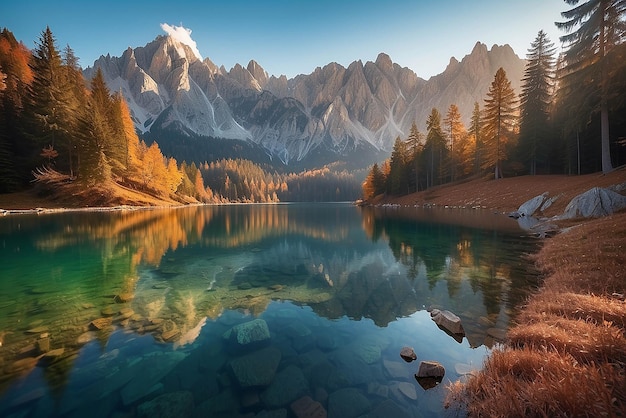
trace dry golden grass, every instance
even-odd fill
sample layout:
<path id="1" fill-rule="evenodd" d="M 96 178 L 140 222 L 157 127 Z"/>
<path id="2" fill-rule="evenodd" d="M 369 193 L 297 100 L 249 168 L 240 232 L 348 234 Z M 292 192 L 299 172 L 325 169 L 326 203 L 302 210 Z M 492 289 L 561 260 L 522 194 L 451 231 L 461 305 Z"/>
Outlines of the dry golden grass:
<path id="1" fill-rule="evenodd" d="M 86 189 L 80 185 L 69 182 L 61 184 L 38 184 L 31 190 L 16 193 L 0 194 L 0 209 L 9 210 L 25 210 L 37 208 L 55 209 L 66 208 L 109 207 L 122 205 L 135 206 L 167 206 L 178 205 L 185 202 L 177 201 L 165 196 L 158 196 L 129 188 L 113 182 L 102 184 Z"/>
<path id="2" fill-rule="evenodd" d="M 594 367 L 582 367 L 575 359 L 567 354 L 553 350 L 544 350 L 527 348 L 519 349 L 506 348 L 492 353 L 486 362 L 483 371 L 470 379 L 466 384 L 458 383 L 453 386 L 449 400 L 457 405 L 464 407 L 469 416 L 494 417 L 565 417 L 586 416 L 591 417 L 618 416 L 620 407 L 615 399 L 609 386 L 622 385 L 624 381 L 612 381 L 615 375 L 611 365 L 601 365 Z"/>
<path id="3" fill-rule="evenodd" d="M 452 385 L 448 402 L 465 408 L 470 416 L 521 417 L 626 416 L 626 303 L 622 295 L 626 292 L 626 212 L 606 218 L 588 221 L 550 239 L 535 257 L 536 263 L 546 277 L 543 286 L 529 301 L 517 318 L 517 325 L 510 330 L 507 346 L 493 352 L 486 362 L 483 370 L 464 384 L 459 383 Z"/>

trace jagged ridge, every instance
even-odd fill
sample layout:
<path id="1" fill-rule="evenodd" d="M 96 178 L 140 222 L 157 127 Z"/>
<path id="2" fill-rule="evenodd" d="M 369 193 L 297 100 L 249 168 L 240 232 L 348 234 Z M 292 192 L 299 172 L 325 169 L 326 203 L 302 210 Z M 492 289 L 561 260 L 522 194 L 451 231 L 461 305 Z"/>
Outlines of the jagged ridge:
<path id="1" fill-rule="evenodd" d="M 497 69 L 502 66 L 518 91 L 525 64 L 508 45 L 494 46 L 489 51 L 484 44 L 477 43 L 472 52 L 460 61 L 453 58 L 444 72 L 428 80 L 421 79 L 411 70 L 394 63 L 388 55 L 381 53 L 374 62 L 355 61 L 346 68 L 336 63 L 317 68 L 313 73 L 292 78 L 271 76 L 253 59 L 245 68 L 237 63 L 229 72 L 223 66 L 219 68 L 207 58 L 201 62 L 188 47 L 167 36 L 160 36 L 145 46 L 126 50 L 121 57 L 101 56 L 84 74 L 89 78 L 99 66 L 111 91 L 120 91 L 128 101 L 136 127 L 140 132 L 172 130 L 188 136 L 233 139 L 249 142 L 262 147 L 269 156 L 286 164 L 305 162 L 314 155 L 326 161 L 351 159 L 358 159 L 360 151 L 378 157 L 389 151 L 397 136 L 406 137 L 413 121 L 423 130 L 427 116 L 434 106 L 444 113 L 450 104 L 455 103 L 468 121 L 475 101 L 481 103 Z"/>

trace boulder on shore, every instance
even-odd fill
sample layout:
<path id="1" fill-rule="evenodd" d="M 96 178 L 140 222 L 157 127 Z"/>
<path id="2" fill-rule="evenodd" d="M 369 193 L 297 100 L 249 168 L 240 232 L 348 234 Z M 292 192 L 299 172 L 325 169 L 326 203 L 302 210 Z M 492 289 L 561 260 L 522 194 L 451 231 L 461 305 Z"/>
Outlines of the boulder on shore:
<path id="1" fill-rule="evenodd" d="M 549 193 L 545 192 L 544 193 L 533 198 L 529 200 L 524 203 L 518 208 L 517 213 L 521 216 L 532 216 L 543 204 L 546 200 Z"/>
<path id="2" fill-rule="evenodd" d="M 626 208 L 626 197 L 609 189 L 595 187 L 573 198 L 567 206 L 563 214 L 558 217 L 558 219 L 591 218 L 603 217 Z"/>

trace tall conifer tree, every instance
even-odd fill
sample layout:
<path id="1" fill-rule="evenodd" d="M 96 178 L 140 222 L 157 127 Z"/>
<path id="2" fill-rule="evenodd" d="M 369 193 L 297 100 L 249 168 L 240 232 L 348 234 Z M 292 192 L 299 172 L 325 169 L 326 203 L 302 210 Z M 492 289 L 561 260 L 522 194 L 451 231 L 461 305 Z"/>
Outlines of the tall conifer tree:
<path id="1" fill-rule="evenodd" d="M 445 138 L 441 125 L 441 113 L 434 107 L 427 119 L 427 135 L 422 156 L 423 166 L 427 167 L 427 187 L 432 187 L 435 183 L 435 177 L 440 185 L 445 175 L 443 161 L 447 150 Z"/>
<path id="2" fill-rule="evenodd" d="M 482 115 L 479 103 L 475 102 L 471 117 L 470 128 L 471 142 L 473 142 L 474 150 L 473 163 L 473 169 L 474 173 L 478 173 L 482 166 L 482 161 L 484 150 L 482 135 Z"/>
<path id="3" fill-rule="evenodd" d="M 549 113 L 554 84 L 555 61 L 554 56 L 555 51 L 554 44 L 550 41 L 545 32 L 541 29 L 528 51 L 527 60 L 520 97 L 520 134 L 518 147 L 522 160 L 526 162 L 531 175 L 535 175 L 537 171 L 537 163 L 539 159 L 546 159 L 550 133 L 549 126 Z"/>
<path id="4" fill-rule="evenodd" d="M 568 98 L 567 103 L 578 104 L 572 114 L 579 119 L 587 120 L 589 115 L 600 112 L 602 172 L 607 173 L 612 170 L 609 129 L 609 98 L 611 91 L 609 69 L 607 58 L 611 51 L 624 41 L 625 33 L 626 0 L 564 0 L 568 5 L 576 7 L 561 13 L 566 22 L 556 22 L 557 27 L 570 33 L 559 38 L 568 45 L 564 55 L 565 67 L 562 73 L 560 88 L 564 90 L 563 95 Z"/>
<path id="5" fill-rule="evenodd" d="M 65 141 L 73 134 L 72 123 L 73 114 L 71 108 L 71 94 L 62 66 L 61 56 L 57 48 L 55 39 L 49 27 L 43 32 L 34 50 L 31 64 L 33 79 L 29 89 L 30 99 L 31 134 L 42 147 L 48 147 L 57 148 L 57 141 Z"/>
<path id="6" fill-rule="evenodd" d="M 483 123 L 487 152 L 483 167 L 493 167 L 495 179 L 502 178 L 501 162 L 506 158 L 506 144 L 513 139 L 514 126 L 517 119 L 516 108 L 516 96 L 503 68 L 499 68 L 496 73 L 485 100 L 485 107 L 483 115 Z"/>
<path id="7" fill-rule="evenodd" d="M 461 160 L 459 143 L 465 134 L 465 128 L 461 120 L 461 115 L 458 106 L 454 104 L 451 104 L 448 109 L 444 122 L 448 139 L 450 155 L 450 175 L 453 182 L 456 178 L 456 169 Z"/>

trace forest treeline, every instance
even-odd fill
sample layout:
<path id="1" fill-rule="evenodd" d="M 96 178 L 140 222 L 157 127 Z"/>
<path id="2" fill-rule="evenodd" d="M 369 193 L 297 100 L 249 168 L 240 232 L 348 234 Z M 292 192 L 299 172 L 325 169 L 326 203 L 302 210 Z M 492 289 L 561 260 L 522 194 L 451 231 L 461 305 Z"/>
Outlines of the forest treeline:
<path id="1" fill-rule="evenodd" d="M 561 14 L 567 20 L 556 25 L 569 33 L 559 39 L 567 46 L 559 56 L 555 55 L 555 47 L 544 31 L 540 31 L 528 50 L 527 59 L 520 96 L 514 92 L 503 68 L 497 70 L 483 103 L 475 102 L 469 126 L 464 125 L 457 106 L 453 104 L 441 114 L 439 109 L 433 108 L 427 120 L 423 134 L 414 123 L 407 138 L 396 138 L 390 158 L 371 167 L 362 188 L 363 197 L 367 200 L 379 195 L 404 195 L 442 184 L 477 176 L 495 178 L 525 174 L 577 174 L 601 171 L 607 173 L 615 167 L 626 163 L 626 35 L 625 28 L 626 6 L 620 1 L 588 1 Z"/>
<path id="2" fill-rule="evenodd" d="M 69 45 L 60 52 L 50 28 L 44 29 L 32 53 L 6 28 L 0 32 L 0 193 L 22 190 L 35 181 L 53 189 L 66 189 L 70 184 L 73 191 L 96 189 L 110 193 L 126 188 L 156 196 L 184 202 L 198 201 L 207 203 L 354 200 L 360 195 L 360 185 L 353 173 L 334 167 L 288 174 L 280 173 L 243 159 L 225 159 L 213 162 L 179 162 L 171 157 L 164 156 L 157 142 L 139 138 L 126 102 L 120 93 L 109 90 L 99 68 L 91 80 L 85 80 L 76 57 Z"/>

